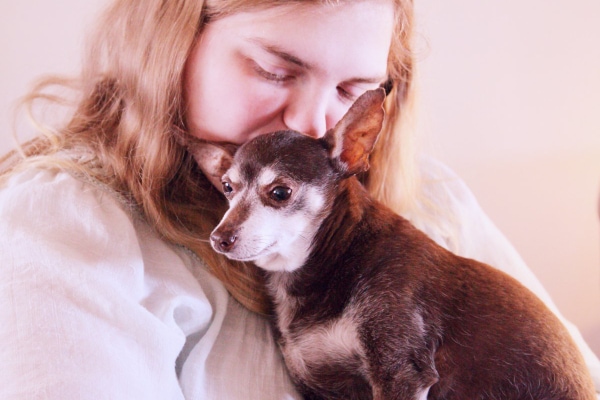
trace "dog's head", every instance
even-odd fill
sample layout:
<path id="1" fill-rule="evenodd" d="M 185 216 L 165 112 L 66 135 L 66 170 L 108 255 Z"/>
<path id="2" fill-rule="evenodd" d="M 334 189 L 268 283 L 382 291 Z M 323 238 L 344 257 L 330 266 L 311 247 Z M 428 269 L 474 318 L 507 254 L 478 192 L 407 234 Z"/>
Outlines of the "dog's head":
<path id="1" fill-rule="evenodd" d="M 227 197 L 230 207 L 219 224 L 211 234 L 211 244 L 214 249 L 232 259 L 244 261 L 253 261 L 262 268 L 273 271 L 291 271 L 301 266 L 309 255 L 313 237 L 332 204 L 332 194 L 339 181 L 368 169 L 368 157 L 373 148 L 384 119 L 383 101 L 385 97 L 384 91 L 380 89 L 367 92 L 358 99 L 336 126 L 318 140 L 294 131 L 280 131 L 259 136 L 241 146 L 234 154 L 227 148 L 211 143 L 197 143 L 190 148 L 203 172 Z"/>

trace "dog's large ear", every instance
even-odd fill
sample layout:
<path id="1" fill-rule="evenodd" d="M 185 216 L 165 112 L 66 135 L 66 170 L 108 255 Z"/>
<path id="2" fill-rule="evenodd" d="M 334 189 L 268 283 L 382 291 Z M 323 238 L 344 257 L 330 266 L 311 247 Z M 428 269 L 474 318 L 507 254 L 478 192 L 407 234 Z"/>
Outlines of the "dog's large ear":
<path id="1" fill-rule="evenodd" d="M 368 159 L 369 155 L 373 149 L 379 133 L 382 128 L 385 115 L 383 104 L 386 95 L 383 88 L 368 91 L 359 97 L 333 129 L 327 132 L 324 138 L 330 148 L 330 156 L 334 161 L 340 171 L 346 176 L 353 175 L 368 170 L 369 166 Z"/>
<path id="2" fill-rule="evenodd" d="M 198 142 L 188 147 L 195 160 L 202 171 L 209 180 L 217 189 L 222 190 L 222 177 L 227 170 L 231 167 L 236 146 L 227 144 L 227 145 L 218 144 L 206 142 Z"/>
<path id="3" fill-rule="evenodd" d="M 234 144 L 226 143 L 214 143 L 205 141 L 192 137 L 184 136 L 180 133 L 178 133 L 175 140 L 186 147 L 193 157 L 201 170 L 209 180 L 217 189 L 221 190 L 222 186 L 222 176 L 230 167 L 232 163 L 234 154 L 239 146 Z"/>

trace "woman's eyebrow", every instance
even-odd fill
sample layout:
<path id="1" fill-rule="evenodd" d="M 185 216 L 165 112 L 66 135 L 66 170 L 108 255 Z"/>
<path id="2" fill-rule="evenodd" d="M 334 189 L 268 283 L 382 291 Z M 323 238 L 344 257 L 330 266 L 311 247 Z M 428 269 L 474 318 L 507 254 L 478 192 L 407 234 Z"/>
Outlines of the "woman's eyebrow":
<path id="1" fill-rule="evenodd" d="M 256 44 L 264 50 L 273 55 L 285 61 L 300 67 L 307 70 L 313 69 L 312 65 L 278 46 L 274 44 L 265 41 L 259 38 L 251 38 L 249 42 Z"/>
<path id="2" fill-rule="evenodd" d="M 354 84 L 384 84 L 387 80 L 388 79 L 387 75 L 381 75 L 383 76 L 371 77 L 366 78 L 364 77 L 349 78 L 346 82 Z"/>

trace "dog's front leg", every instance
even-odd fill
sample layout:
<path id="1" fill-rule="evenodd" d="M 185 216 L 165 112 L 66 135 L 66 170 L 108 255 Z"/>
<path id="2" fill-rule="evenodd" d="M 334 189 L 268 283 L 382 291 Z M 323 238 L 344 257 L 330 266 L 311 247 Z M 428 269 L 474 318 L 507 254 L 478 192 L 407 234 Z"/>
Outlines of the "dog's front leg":
<path id="1" fill-rule="evenodd" d="M 426 334 L 424 329 L 413 329 L 413 326 L 422 326 L 422 324 L 400 324 L 395 321 L 385 321 L 385 317 L 380 315 L 379 320 L 386 323 L 378 325 L 372 323 L 364 325 L 363 336 L 363 344 L 366 351 L 365 363 L 368 367 L 368 374 L 370 383 L 373 389 L 373 398 L 379 400 L 423 400 L 427 399 L 430 387 L 439 381 L 439 375 L 435 367 L 434 355 L 436 347 L 434 340 Z M 408 317 L 400 319 L 408 322 Z"/>
<path id="2" fill-rule="evenodd" d="M 427 400 L 430 386 L 424 388 L 415 386 L 402 378 L 395 379 L 396 380 L 382 384 L 373 384 L 373 400 Z"/>

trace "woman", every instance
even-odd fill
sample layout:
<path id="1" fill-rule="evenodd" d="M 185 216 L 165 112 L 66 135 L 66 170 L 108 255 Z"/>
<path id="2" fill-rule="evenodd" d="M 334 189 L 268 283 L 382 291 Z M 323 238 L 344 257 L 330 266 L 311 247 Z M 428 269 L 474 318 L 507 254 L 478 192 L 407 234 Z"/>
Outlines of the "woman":
<path id="1" fill-rule="evenodd" d="M 221 195 L 205 180 L 177 136 L 240 143 L 265 132 L 289 127 L 318 137 L 338 121 L 358 94 L 382 85 L 389 93 L 385 104 L 388 120 L 363 183 L 375 196 L 409 218 L 441 244 L 458 253 L 485 261 L 516 276 L 554 308 L 549 297 L 516 253 L 484 215 L 466 188 L 450 173 L 432 161 L 418 161 L 409 128 L 413 67 L 411 50 L 412 4 L 409 0 L 313 1 L 276 2 L 263 0 L 161 1 L 115 0 L 100 22 L 80 78 L 75 82 L 54 79 L 44 83 L 30 94 L 28 103 L 45 98 L 56 105 L 60 100 L 44 92 L 52 83 L 69 87 L 76 93 L 74 112 L 66 125 L 23 146 L 24 160 L 13 154 L 4 160 L 0 195 L 1 315 L 2 338 L 0 398 L 77 398 L 81 397 L 142 399 L 271 399 L 296 398 L 264 315 L 270 310 L 262 289 L 260 273 L 250 265 L 235 264 L 214 254 L 206 240 L 227 205 Z M 600 367 L 574 327 L 570 328 L 597 379 Z"/>

